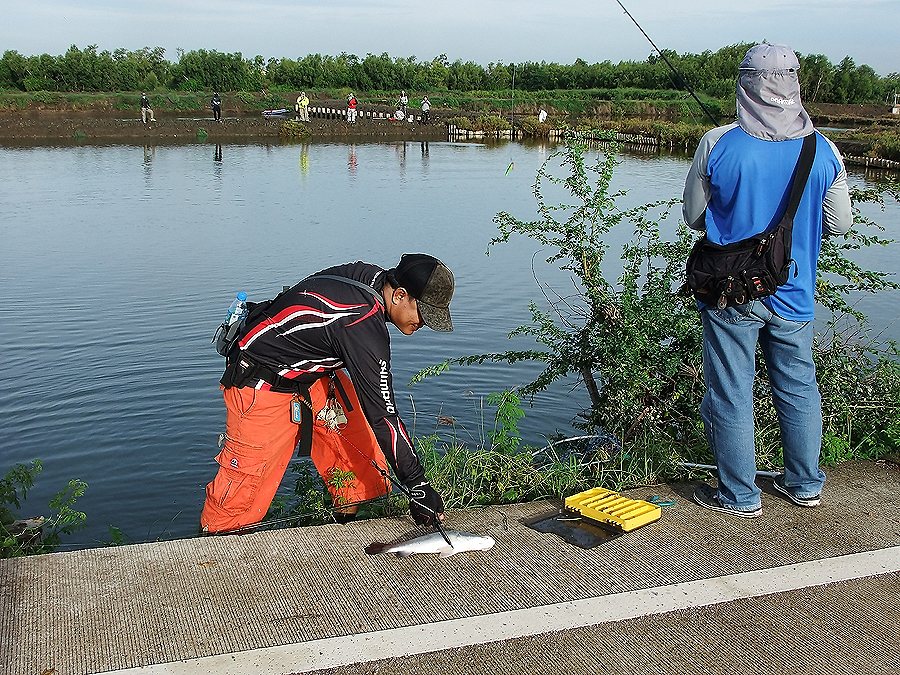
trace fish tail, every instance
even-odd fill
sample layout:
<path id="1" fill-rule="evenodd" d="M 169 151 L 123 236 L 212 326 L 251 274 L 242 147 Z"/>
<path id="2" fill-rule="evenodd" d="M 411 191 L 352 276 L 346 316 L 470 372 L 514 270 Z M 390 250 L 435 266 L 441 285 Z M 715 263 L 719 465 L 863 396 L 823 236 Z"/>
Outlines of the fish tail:
<path id="1" fill-rule="evenodd" d="M 388 546 L 388 544 L 375 542 L 365 547 L 365 552 L 369 555 L 375 555 L 383 552 Z"/>

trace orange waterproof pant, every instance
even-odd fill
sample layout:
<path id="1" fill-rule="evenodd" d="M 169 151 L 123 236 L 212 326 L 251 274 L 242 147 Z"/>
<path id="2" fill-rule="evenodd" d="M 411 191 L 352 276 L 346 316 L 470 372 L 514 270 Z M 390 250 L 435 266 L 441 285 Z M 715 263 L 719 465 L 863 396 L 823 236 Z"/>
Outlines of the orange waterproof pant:
<path id="1" fill-rule="evenodd" d="M 204 532 L 225 532 L 261 521 L 271 504 L 299 440 L 300 426 L 292 421 L 290 407 L 293 395 L 244 387 L 224 389 L 224 398 L 227 414 L 224 446 L 216 458 L 219 467 L 217 475 L 206 487 L 206 499 L 201 515 L 201 527 Z M 322 378 L 310 386 L 314 418 L 311 458 L 331 493 L 335 505 L 366 501 L 386 494 L 390 487 L 372 464 L 373 459 L 384 471 L 388 470 L 384 456 L 362 410 L 355 390 L 347 375 L 341 370 L 337 375 L 342 383 L 352 410 L 338 393 L 337 397 L 349 422 L 339 432 L 328 430 L 317 416 L 325 405 L 328 392 L 328 378 Z M 353 473 L 353 477 L 339 481 L 332 480 L 336 470 Z"/>

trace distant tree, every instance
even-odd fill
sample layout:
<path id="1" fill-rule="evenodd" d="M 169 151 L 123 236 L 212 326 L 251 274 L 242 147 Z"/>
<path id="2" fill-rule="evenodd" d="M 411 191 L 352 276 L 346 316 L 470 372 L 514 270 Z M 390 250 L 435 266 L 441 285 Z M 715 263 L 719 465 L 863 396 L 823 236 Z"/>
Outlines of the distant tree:
<path id="1" fill-rule="evenodd" d="M 571 64 L 529 61 L 518 63 L 491 62 L 486 66 L 456 58 L 451 64 L 445 53 L 420 63 L 415 56 L 391 57 L 388 53 L 368 54 L 363 58 L 344 52 L 336 56 L 316 54 L 267 59 L 260 55 L 247 60 L 239 53 L 225 53 L 214 50 L 177 50 L 177 63 L 167 62 L 163 47 L 98 52 L 96 44 L 82 49 L 73 44 L 62 56 L 24 56 L 15 51 L 6 51 L 0 59 L 0 87 L 19 90 L 84 91 L 134 90 L 161 87 L 184 90 L 260 91 L 268 87 L 295 89 L 330 89 L 434 91 L 507 91 L 514 85 L 517 90 L 540 92 L 558 90 L 603 90 L 606 97 L 647 96 L 649 92 L 661 92 L 660 98 L 674 98 L 673 92 L 686 87 L 713 98 L 732 99 L 739 64 L 751 43 L 740 43 L 697 54 L 666 51 L 639 61 L 589 63 L 580 58 Z M 834 67 L 824 55 L 798 55 L 801 63 L 800 76 L 805 99 L 811 102 L 859 103 L 889 101 L 900 86 L 896 72 L 882 78 L 868 65 L 857 65 L 849 55 Z"/>
<path id="2" fill-rule="evenodd" d="M 24 90 L 24 79 L 28 76 L 27 59 L 16 51 L 12 50 L 10 51 L 5 51 L 0 59 L 0 87 L 4 88 Z"/>
<path id="3" fill-rule="evenodd" d="M 834 67 L 823 54 L 814 54 L 799 58 L 801 65 L 799 75 L 800 79 L 802 96 L 807 102 L 816 102 L 828 98 L 831 92 Z"/>

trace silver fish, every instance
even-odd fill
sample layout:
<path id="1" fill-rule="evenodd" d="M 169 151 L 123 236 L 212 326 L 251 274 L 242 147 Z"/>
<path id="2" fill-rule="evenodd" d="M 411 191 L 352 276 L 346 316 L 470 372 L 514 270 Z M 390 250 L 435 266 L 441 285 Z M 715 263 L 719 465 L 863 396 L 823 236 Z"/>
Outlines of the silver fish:
<path id="1" fill-rule="evenodd" d="M 463 552 L 476 550 L 485 551 L 491 548 L 496 541 L 490 536 L 450 530 L 445 531 L 453 547 L 448 545 L 439 532 L 421 536 L 407 541 L 392 544 L 376 543 L 371 544 L 365 548 L 365 552 L 371 555 L 382 553 L 392 553 L 400 557 L 405 558 L 418 553 L 438 553 L 440 558 L 445 558 Z"/>

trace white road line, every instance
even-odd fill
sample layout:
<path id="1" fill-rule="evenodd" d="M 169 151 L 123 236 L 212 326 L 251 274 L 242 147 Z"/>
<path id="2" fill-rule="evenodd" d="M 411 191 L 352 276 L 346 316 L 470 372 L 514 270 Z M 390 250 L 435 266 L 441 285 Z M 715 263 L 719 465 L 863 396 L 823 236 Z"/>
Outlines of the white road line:
<path id="1" fill-rule="evenodd" d="M 106 675 L 193 675 L 198 672 L 213 672 L 219 675 L 301 673 L 365 662 L 500 641 L 732 601 L 900 571 L 900 547 L 883 549 L 744 573 L 525 609 L 300 643 L 114 671 Z"/>

